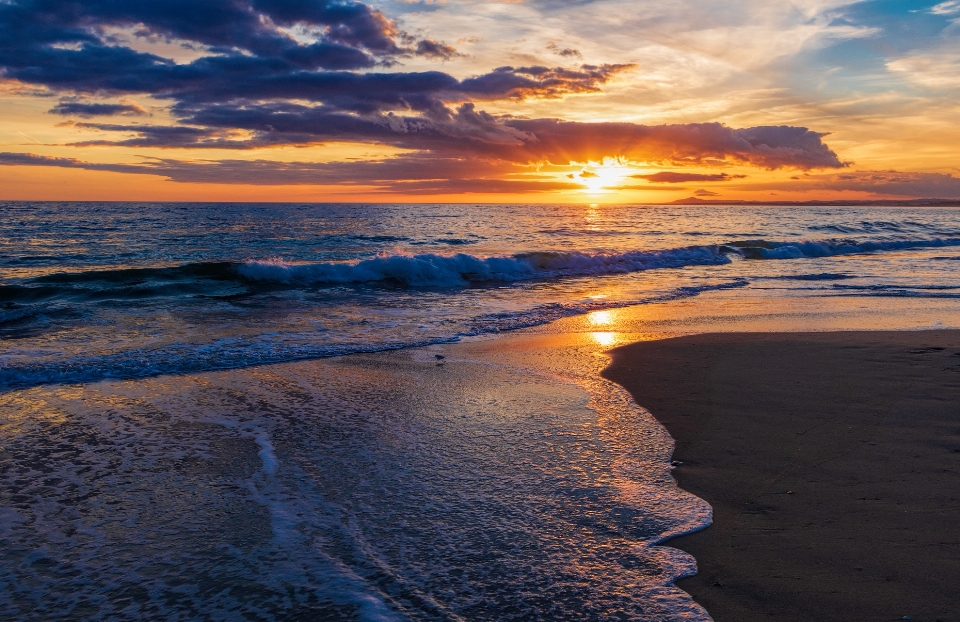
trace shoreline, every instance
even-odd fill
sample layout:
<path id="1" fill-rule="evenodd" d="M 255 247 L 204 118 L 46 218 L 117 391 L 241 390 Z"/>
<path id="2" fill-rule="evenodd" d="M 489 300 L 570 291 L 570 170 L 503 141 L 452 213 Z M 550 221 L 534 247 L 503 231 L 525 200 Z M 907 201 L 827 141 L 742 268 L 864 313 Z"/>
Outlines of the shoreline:
<path id="1" fill-rule="evenodd" d="M 957 619 L 952 617 L 832 615 L 828 613 L 724 615 L 693 586 L 707 575 L 708 556 L 686 543 L 717 528 L 690 529 L 721 506 L 697 487 L 693 460 L 671 474 L 676 424 L 661 425 L 666 411 L 606 374 L 612 346 L 652 348 L 643 359 L 661 372 L 676 369 L 665 351 L 678 343 L 698 339 L 744 341 L 744 332 L 708 335 L 707 331 L 829 328 L 870 325 L 925 327 L 955 317 L 954 310 L 905 300 L 879 314 L 850 309 L 848 300 L 785 300 L 752 303 L 722 292 L 715 295 L 581 315 L 510 333 L 430 346 L 183 375 L 32 388 L 7 397 L 8 430 L 21 456 L 84 486 L 79 504 L 95 515 L 105 494 L 122 500 L 113 515 L 151 514 L 124 528 L 155 534 L 170 528 L 170 514 L 190 524 L 201 514 L 228 543 L 254 542 L 282 560 L 303 557 L 286 544 L 333 532 L 340 548 L 326 550 L 327 535 L 316 541 L 322 554 L 304 560 L 304 585 L 314 573 L 326 576 L 330 554 L 359 573 L 348 594 L 328 593 L 322 607 L 354 607 L 363 593 L 387 608 L 407 609 L 391 595 L 412 579 L 434 580 L 407 566 L 408 556 L 390 557 L 400 581 L 384 593 L 361 562 L 366 544 L 355 550 L 352 529 L 327 520 L 331 503 L 363 521 L 363 529 L 384 537 L 386 556 L 410 546 L 455 568 L 498 566 L 500 579 L 462 584 L 466 591 L 503 590 L 536 579 L 539 589 L 516 594 L 515 606 L 560 612 L 555 619 L 578 619 L 586 611 L 616 611 L 630 619 L 764 620 Z M 97 488 L 107 475 L 79 477 L 70 470 L 87 463 L 118 477 L 98 449 L 109 441 L 124 455 L 123 490 Z M 210 461 L 209 468 L 192 469 L 196 458 L 184 462 L 192 488 L 184 489 L 182 470 L 149 471 L 149 461 L 169 455 L 166 436 L 178 437 L 177 449 Z M 35 455 L 34 446 L 69 444 L 81 428 L 98 442 L 78 446 L 82 460 Z M 450 547 L 435 548 L 420 536 L 444 531 L 445 523 L 477 525 L 477 540 L 443 539 Z M 261 586 L 266 599 L 248 603 L 253 612 L 286 587 L 256 562 L 244 578 Z M 61 498 L 48 479 L 33 481 L 30 499 L 50 499 L 73 512 L 77 493 Z M 946 334 L 952 347 L 944 356 L 960 350 L 960 332 L 909 331 L 909 327 L 891 338 L 909 340 Z M 858 333 L 752 334 L 753 339 L 846 339 Z M 508 551 L 489 546 L 504 506 L 519 523 L 493 542 L 511 543 Z M 186 502 L 156 505 L 151 490 L 180 491 Z M 448 594 L 444 579 L 439 602 L 453 611 L 464 604 L 463 594 Z M 320 522 L 292 527 L 284 517 L 304 510 Z M 126 568 L 109 564 L 84 576 L 94 581 Z M 217 504 L 191 498 L 192 489 L 216 490 Z M 35 423 L 17 423 L 24 404 L 36 406 Z M 202 563 L 230 569 L 237 559 L 204 557 Z M 226 604 L 212 597 L 193 604 L 217 612 Z M 635 510 L 657 517 L 642 534 Z M 49 599 L 64 583 L 44 587 L 44 606 L 58 607 Z M 400 515 L 408 526 L 426 522 L 427 529 L 395 530 Z M 954 592 L 949 575 L 938 583 L 940 595 Z M 669 403 L 678 384 L 658 383 Z M 187 562 L 175 575 L 208 571 Z M 322 489 L 322 497 L 283 492 Z M 472 503 L 466 524 L 456 509 Z M 261 500 L 254 504 L 238 504 L 252 492 Z M 209 515 L 209 509 L 232 506 L 225 515 Z M 508 569 L 519 577 L 498 587 Z M 108 428 L 115 424 L 125 431 L 119 441 Z M 518 535 L 528 553 L 516 559 Z M 20 597 L 39 593 L 23 584 Z M 477 550 L 490 558 L 476 567 Z M 206 537 L 185 552 L 210 545 Z M 47 511 L 26 503 L 24 513 Z M 62 419 L 67 423 L 50 427 L 42 422 Z M 35 535 L 20 526 L 26 543 Z M 656 546 L 634 548 L 642 540 Z M 949 360 L 960 370 L 960 358 Z"/>
<path id="2" fill-rule="evenodd" d="M 611 350 L 612 363 L 601 376 L 622 386 L 667 429 L 676 441 L 674 477 L 682 488 L 708 501 L 714 508 L 714 525 L 671 540 L 666 544 L 693 554 L 700 573 L 676 582 L 718 621 L 781 620 L 960 620 L 955 604 L 956 585 L 960 585 L 960 536 L 956 527 L 960 498 L 960 331 L 921 331 L 798 333 L 715 333 L 633 343 Z"/>

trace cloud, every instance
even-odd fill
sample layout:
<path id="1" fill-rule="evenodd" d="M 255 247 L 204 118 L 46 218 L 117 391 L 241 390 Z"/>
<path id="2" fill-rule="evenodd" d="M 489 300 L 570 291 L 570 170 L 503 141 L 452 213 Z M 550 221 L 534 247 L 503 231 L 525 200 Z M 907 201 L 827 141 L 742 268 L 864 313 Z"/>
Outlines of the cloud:
<path id="1" fill-rule="evenodd" d="M 91 170 L 131 173 L 141 172 L 137 165 L 107 164 L 91 163 L 82 161 L 78 159 L 37 155 L 38 154 L 24 153 L 0 152 L 0 165 L 7 166 L 42 166 Z"/>
<path id="2" fill-rule="evenodd" d="M 886 66 L 888 70 L 900 74 L 909 81 L 927 87 L 937 89 L 960 87 L 960 53 L 952 52 L 926 52 L 914 54 L 888 62 Z"/>
<path id="3" fill-rule="evenodd" d="M 136 133 L 136 137 L 119 140 L 84 141 L 76 146 L 113 145 L 133 147 L 250 149 L 268 146 L 317 144 L 327 141 L 378 143 L 454 157 L 468 155 L 525 164 L 601 161 L 608 157 L 634 161 L 706 166 L 746 164 L 768 169 L 789 168 L 803 169 L 844 167 L 844 163 L 821 141 L 822 135 L 802 127 L 768 126 L 736 129 L 717 123 L 649 126 L 629 123 L 579 123 L 550 119 L 519 119 L 493 116 L 465 103 L 453 111 L 443 106 L 422 117 L 387 114 L 361 116 L 317 107 L 286 105 L 261 106 L 214 105 L 199 109 L 180 126 L 125 125 L 90 123 L 77 124 L 85 128 Z M 672 178 L 672 172 L 653 181 Z M 240 130 L 252 137 L 238 138 Z"/>
<path id="4" fill-rule="evenodd" d="M 365 192 L 437 194 L 462 193 L 525 193 L 582 189 L 582 184 L 559 181 L 552 176 L 533 174 L 513 164 L 465 160 L 440 160 L 414 154 L 376 161 L 319 163 L 309 162 L 280 162 L 268 160 L 187 160 L 150 158 L 139 164 L 110 164 L 85 162 L 78 159 L 19 153 L 0 152 L 0 166 L 44 166 L 124 173 L 132 173 L 162 176 L 174 182 L 189 183 L 243 184 L 264 185 L 334 185 L 365 188 Z"/>
<path id="5" fill-rule="evenodd" d="M 443 43 L 434 41 L 431 39 L 425 39 L 418 42 L 416 48 L 416 54 L 420 56 L 435 58 L 443 60 L 449 60 L 454 57 L 461 56 L 454 47 L 448 45 Z"/>
<path id="6" fill-rule="evenodd" d="M 578 68 L 550 67 L 500 67 L 494 71 L 459 80 L 443 72 L 374 72 L 370 69 L 389 66 L 410 55 L 449 61 L 459 55 L 454 47 L 430 38 L 418 39 L 405 33 L 379 11 L 359 2 L 328 0 L 308 2 L 301 0 L 148 0 L 132 3 L 101 0 L 79 3 L 49 3 L 44 0 L 16 0 L 0 3 L 0 76 L 23 83 L 78 94 L 146 94 L 175 101 L 174 113 L 200 104 L 233 101 L 309 101 L 359 113 L 396 110 L 425 111 L 451 101 L 518 99 L 595 92 L 614 75 L 632 67 L 628 64 L 584 65 Z M 140 38 L 166 38 L 210 52 L 184 64 L 122 44 L 105 33 L 111 28 L 127 29 Z M 295 39 L 289 29 L 308 34 Z"/>
<path id="7" fill-rule="evenodd" d="M 582 58 L 582 55 L 580 51 L 576 49 L 568 47 L 562 48 L 555 43 L 551 42 L 545 48 L 562 57 L 571 58 Z"/>
<path id="8" fill-rule="evenodd" d="M 929 9 L 929 13 L 940 15 L 953 15 L 960 14 L 960 0 L 948 0 L 934 6 Z"/>
<path id="9" fill-rule="evenodd" d="M 702 174 L 664 171 L 652 174 L 640 174 L 631 176 L 634 178 L 643 179 L 657 183 L 684 183 L 693 181 L 704 182 L 721 182 L 736 179 L 745 178 L 745 175 L 730 175 L 726 173 L 712 174 Z"/>
<path id="10" fill-rule="evenodd" d="M 716 196 L 720 196 L 719 193 L 714 192 L 703 189 L 699 189 L 694 192 L 694 196 L 709 196 L 711 197 Z"/>
<path id="11" fill-rule="evenodd" d="M 71 101 L 61 101 L 48 112 L 65 116 L 74 116 L 86 118 L 97 116 L 141 116 L 146 114 L 146 110 L 141 106 L 130 103 L 90 103 Z"/>
<path id="12" fill-rule="evenodd" d="M 890 195 L 920 198 L 960 198 L 960 178 L 943 173 L 886 171 L 854 171 L 837 174 L 804 176 L 799 182 L 792 182 L 789 189 L 845 191 L 860 191 L 883 195 Z"/>
<path id="13" fill-rule="evenodd" d="M 857 192 L 868 193 L 880 198 L 889 196 L 919 198 L 960 199 L 960 177 L 947 173 L 925 172 L 908 172 L 892 170 L 856 170 L 834 173 L 806 173 L 800 176 L 792 176 L 787 180 L 734 185 L 729 188 L 742 191 L 825 192 L 833 194 L 840 192 Z"/>
<path id="14" fill-rule="evenodd" d="M 652 126 L 628 123 L 576 123 L 547 119 L 531 120 L 508 120 L 503 123 L 526 134 L 523 144 L 504 151 L 514 160 L 561 162 L 578 161 L 601 161 L 607 157 L 622 158 L 636 162 L 662 162 L 686 165 L 720 165 L 735 162 L 771 169 L 789 167 L 802 169 L 819 168 L 838 168 L 844 166 L 835 153 L 821 141 L 822 135 L 802 127 L 768 126 L 736 129 L 717 123 L 701 123 Z"/>

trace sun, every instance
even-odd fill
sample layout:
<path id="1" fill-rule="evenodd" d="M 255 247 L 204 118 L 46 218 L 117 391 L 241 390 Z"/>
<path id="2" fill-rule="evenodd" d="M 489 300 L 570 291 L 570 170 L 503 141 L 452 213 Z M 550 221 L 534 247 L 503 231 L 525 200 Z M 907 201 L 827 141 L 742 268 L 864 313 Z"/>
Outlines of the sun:
<path id="1" fill-rule="evenodd" d="M 568 176 L 574 178 L 585 186 L 584 191 L 589 194 L 598 194 L 610 192 L 616 187 L 620 185 L 628 171 L 621 163 L 607 160 L 601 164 L 589 163 L 577 173 Z"/>

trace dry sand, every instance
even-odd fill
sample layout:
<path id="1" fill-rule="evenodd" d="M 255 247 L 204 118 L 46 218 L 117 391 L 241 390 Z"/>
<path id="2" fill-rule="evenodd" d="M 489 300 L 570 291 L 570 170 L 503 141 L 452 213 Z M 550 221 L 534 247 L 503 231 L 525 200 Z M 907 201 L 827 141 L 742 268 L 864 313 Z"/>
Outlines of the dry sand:
<path id="1" fill-rule="evenodd" d="M 683 463 L 674 472 L 680 486 L 707 500 L 714 507 L 714 526 L 669 542 L 695 556 L 701 573 L 678 582 L 720 622 L 789 621 L 960 620 L 960 331 L 909 332 L 712 334 L 638 343 L 616 349 L 605 376 L 625 387 L 666 426 L 677 442 L 674 459 Z"/>

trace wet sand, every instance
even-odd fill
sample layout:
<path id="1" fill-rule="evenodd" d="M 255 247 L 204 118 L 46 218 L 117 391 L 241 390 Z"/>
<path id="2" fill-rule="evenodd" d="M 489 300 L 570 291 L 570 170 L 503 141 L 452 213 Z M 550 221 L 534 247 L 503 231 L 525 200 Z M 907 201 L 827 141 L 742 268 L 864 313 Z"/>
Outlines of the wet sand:
<path id="1" fill-rule="evenodd" d="M 759 620 L 798 621 L 899 620 L 960 621 L 960 331 L 762 334 L 710 334 L 631 344 L 612 350 L 613 362 L 603 375 L 622 385 L 668 429 L 677 442 L 674 459 L 683 463 L 673 472 L 681 487 L 707 500 L 714 507 L 714 524 L 706 530 L 669 541 L 697 558 L 699 575 L 678 581 L 718 622 Z"/>

